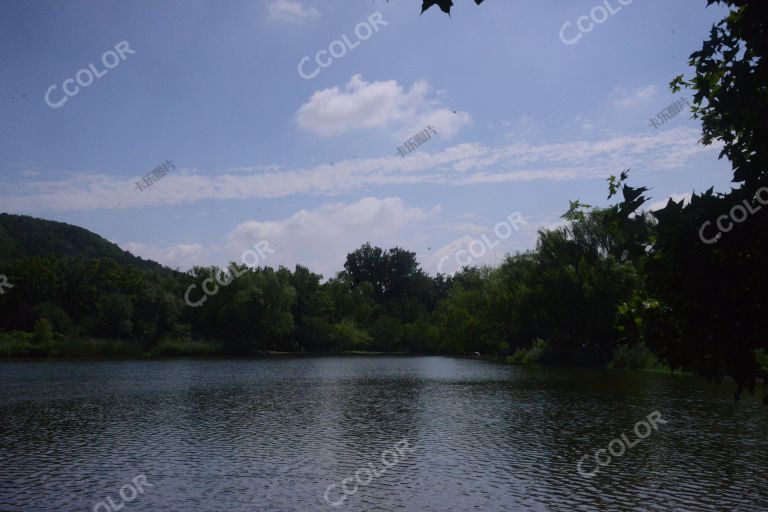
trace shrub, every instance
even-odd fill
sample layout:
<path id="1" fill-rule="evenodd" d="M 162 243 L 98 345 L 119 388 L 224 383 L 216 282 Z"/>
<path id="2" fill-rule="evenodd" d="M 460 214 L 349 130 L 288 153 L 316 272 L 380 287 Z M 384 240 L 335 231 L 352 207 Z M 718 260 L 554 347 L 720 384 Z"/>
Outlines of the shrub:
<path id="1" fill-rule="evenodd" d="M 44 318 L 40 318 L 34 325 L 34 342 L 41 344 L 50 344 L 53 340 L 53 331 L 51 323 L 48 319 Z"/>
<path id="2" fill-rule="evenodd" d="M 334 344 L 337 350 L 367 350 L 370 346 L 372 342 L 371 336 L 365 331 L 357 327 L 355 323 L 351 320 L 343 320 L 333 326 L 334 330 L 333 334 Z"/>
<path id="3" fill-rule="evenodd" d="M 518 349 L 513 355 L 506 358 L 506 362 L 513 364 L 536 364 L 549 352 L 551 348 L 549 343 L 542 339 L 538 338 L 533 341 L 532 346 L 528 349 Z"/>
<path id="4" fill-rule="evenodd" d="M 761 372 L 768 373 L 768 350 L 762 349 L 755 350 L 755 355 L 757 363 L 760 368 Z"/>
<path id="5" fill-rule="evenodd" d="M 33 335 L 33 334 L 16 331 L 11 332 L 0 332 L 0 357 L 27 357 L 33 355 L 34 350 L 31 344 Z"/>
<path id="6" fill-rule="evenodd" d="M 659 368 L 660 364 L 658 359 L 644 343 L 640 342 L 632 344 L 625 344 L 617 346 L 614 352 L 612 361 L 609 363 L 609 367 L 620 369 L 655 369 Z"/>

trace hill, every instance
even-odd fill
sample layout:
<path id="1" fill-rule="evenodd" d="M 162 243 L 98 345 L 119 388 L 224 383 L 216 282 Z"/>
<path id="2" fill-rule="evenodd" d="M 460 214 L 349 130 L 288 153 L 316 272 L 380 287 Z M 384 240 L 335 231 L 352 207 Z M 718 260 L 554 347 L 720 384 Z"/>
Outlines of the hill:
<path id="1" fill-rule="evenodd" d="M 1 213 L 0 218 L 0 262 L 35 257 L 55 257 L 93 259 L 106 258 L 122 265 L 144 270 L 158 270 L 166 268 L 158 263 L 135 256 L 102 237 L 83 228 L 69 224 L 26 216 Z"/>

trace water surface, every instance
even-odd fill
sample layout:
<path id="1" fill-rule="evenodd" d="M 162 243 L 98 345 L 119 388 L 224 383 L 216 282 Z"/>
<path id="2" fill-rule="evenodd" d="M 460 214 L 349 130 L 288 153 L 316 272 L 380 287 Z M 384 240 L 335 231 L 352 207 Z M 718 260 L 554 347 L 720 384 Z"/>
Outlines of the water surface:
<path id="1" fill-rule="evenodd" d="M 436 357 L 329 357 L 230 361 L 0 362 L 0 512 L 89 511 L 108 497 L 121 504 L 118 489 L 143 474 L 152 485 L 121 511 L 250 512 L 257 511 L 370 510 L 447 511 L 590 510 L 768 511 L 768 448 L 765 439 L 768 411 L 753 399 L 733 403 L 730 388 L 712 386 L 694 378 L 642 373 L 512 367 L 485 361 Z M 589 479 L 577 473 L 577 463 L 585 454 L 584 470 L 595 468 L 593 453 L 624 433 L 634 442 L 633 426 L 655 410 L 668 422 Z M 340 499 L 340 483 L 361 468 L 383 469 L 382 454 L 404 440 L 414 449 L 365 486 L 348 480 L 347 490 L 359 489 L 334 508 L 328 503 Z"/>

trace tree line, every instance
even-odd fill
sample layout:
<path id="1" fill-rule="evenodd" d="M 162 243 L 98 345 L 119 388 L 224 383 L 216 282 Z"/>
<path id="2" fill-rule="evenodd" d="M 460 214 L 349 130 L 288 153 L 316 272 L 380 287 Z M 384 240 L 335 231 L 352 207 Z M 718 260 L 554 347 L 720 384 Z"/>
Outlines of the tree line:
<path id="1" fill-rule="evenodd" d="M 727 193 L 695 193 L 689 203 L 671 201 L 654 213 L 643 210 L 648 188 L 630 185 L 628 171 L 608 179 L 609 207 L 599 208 L 573 201 L 565 214 L 566 226 L 539 232 L 536 249 L 508 256 L 498 267 L 466 267 L 453 275 L 428 276 L 420 267 L 414 253 L 398 247 L 387 250 L 367 244 L 347 255 L 343 270 L 326 281 L 308 268 L 248 268 L 232 262 L 227 268 L 197 267 L 183 274 L 143 261 L 136 265 L 115 258 L 5 251 L 0 270 L 16 287 L 0 296 L 0 352 L 12 355 L 57 355 L 88 352 L 79 339 L 122 339 L 120 349 L 161 354 L 198 353 L 248 354 L 255 351 L 332 352 L 348 350 L 505 356 L 510 360 L 643 366 L 652 362 L 693 371 L 712 379 L 734 378 L 737 396 L 745 390 L 754 391 L 758 377 L 768 377 L 768 303 L 768 253 L 768 208 L 758 207 L 768 181 L 768 77 L 766 54 L 768 9 L 763 2 L 723 0 L 732 9 L 689 60 L 695 75 L 673 79 L 672 90 L 689 89 L 694 92 L 692 115 L 702 121 L 702 144 L 722 143 L 722 154 L 732 163 L 734 188 Z M 232 282 L 198 308 L 187 307 L 183 300 L 185 289 L 210 277 Z M 748 216 L 727 230 L 701 237 L 702 226 L 722 225 L 721 218 L 735 215 L 738 205 L 751 205 Z M 14 243 L 0 228 L 0 243 Z"/>
<path id="2" fill-rule="evenodd" d="M 148 349 L 164 340 L 203 340 L 219 343 L 224 353 L 242 354 L 256 351 L 321 352 L 353 350 L 459 354 L 508 354 L 540 337 L 559 350 L 576 353 L 588 347 L 593 358 L 609 356 L 617 338 L 614 319 L 619 303 L 628 300 L 640 281 L 631 260 L 609 254 L 605 243 L 614 243 L 603 209 L 575 218 L 567 227 L 541 232 L 536 250 L 508 257 L 500 267 L 465 267 L 454 275 L 429 276 L 421 269 L 414 252 L 397 247 L 387 250 L 367 244 L 347 255 L 343 270 L 329 280 L 298 264 L 294 269 L 265 267 L 251 268 L 233 263 L 226 267 L 196 267 L 187 273 L 133 267 L 107 259 L 40 256 L 10 260 L 0 267 L 14 282 L 13 292 L 0 297 L 0 328 L 6 331 L 49 332 L 60 339 L 107 338 L 126 340 Z M 227 283 L 197 308 L 188 307 L 183 299 L 186 288 L 210 278 Z"/>

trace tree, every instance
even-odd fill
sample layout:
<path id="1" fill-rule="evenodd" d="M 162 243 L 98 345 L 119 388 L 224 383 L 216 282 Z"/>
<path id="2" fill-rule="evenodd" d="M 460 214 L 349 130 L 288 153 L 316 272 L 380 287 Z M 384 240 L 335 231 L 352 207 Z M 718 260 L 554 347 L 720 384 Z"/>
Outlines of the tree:
<path id="1" fill-rule="evenodd" d="M 40 318 L 35 324 L 34 329 L 34 341 L 38 343 L 43 344 L 50 343 L 53 339 L 53 330 L 51 324 L 48 319 L 44 318 Z"/>
<path id="2" fill-rule="evenodd" d="M 117 338 L 130 336 L 132 332 L 133 326 L 132 318 L 133 314 L 133 305 L 130 298 L 120 293 L 113 293 L 101 296 L 98 302 L 99 320 L 98 333 L 104 336 Z"/>
<path id="3" fill-rule="evenodd" d="M 375 298 L 385 304 L 409 298 L 418 298 L 426 301 L 430 291 L 427 284 L 426 276 L 419 266 L 415 253 L 398 247 L 385 251 L 378 247 L 372 247 L 369 242 L 360 248 L 347 255 L 344 267 L 345 273 L 351 280 L 353 287 L 357 287 L 362 283 L 368 282 L 373 286 Z"/>
<path id="4" fill-rule="evenodd" d="M 296 292 L 296 302 L 293 308 L 294 327 L 293 338 L 296 342 L 300 350 L 319 351 L 325 351 L 330 349 L 328 335 L 330 324 L 327 320 L 332 312 L 332 306 L 330 294 L 322 287 L 321 282 L 322 276 L 311 272 L 308 268 L 298 265 L 289 277 L 290 284 Z"/>
<path id="5" fill-rule="evenodd" d="M 431 7 L 435 5 L 439 7 L 442 11 L 450 15 L 450 11 L 453 4 L 453 0 L 423 0 L 422 5 L 422 13 L 429 9 Z M 485 0 L 475 0 L 475 4 L 479 5 Z"/>
<path id="6" fill-rule="evenodd" d="M 768 55 L 768 4 L 761 0 L 708 0 L 708 5 L 723 4 L 732 9 L 728 16 L 711 29 L 709 39 L 704 42 L 701 50 L 693 53 L 688 63 L 695 68 L 695 75 L 686 81 L 681 74 L 672 81 L 671 87 L 676 92 L 683 88 L 695 90 L 693 114 L 695 118 L 701 119 L 703 133 L 702 142 L 707 145 L 718 139 L 724 144 L 721 156 L 725 156 L 732 162 L 734 182 L 744 183 L 752 190 L 765 181 L 768 171 Z"/>
<path id="7" fill-rule="evenodd" d="M 497 354 L 503 335 L 501 324 L 494 315 L 494 309 L 489 291 L 489 283 L 493 278 L 494 271 L 489 268 L 465 268 L 453 278 L 453 284 L 446 299 L 440 304 L 435 314 L 435 318 L 438 329 L 438 350 L 450 354 L 464 354 L 478 352 L 485 354 Z"/>
<path id="8" fill-rule="evenodd" d="M 751 215 L 732 232 L 720 236 L 712 243 L 701 240 L 701 229 L 705 224 L 730 213 L 738 205 L 754 201 L 756 192 L 768 181 L 768 54 L 768 6 L 765 2 L 749 0 L 708 0 L 708 4 L 724 4 L 731 8 L 728 16 L 713 27 L 701 50 L 689 56 L 696 75 L 686 80 L 680 75 L 671 82 L 674 92 L 684 88 L 695 90 L 693 115 L 702 121 L 702 143 L 709 144 L 717 140 L 723 143 L 721 155 L 729 159 L 733 168 L 733 181 L 743 186 L 726 194 L 713 194 L 711 190 L 694 196 L 688 206 L 670 201 L 665 208 L 654 213 L 658 221 L 658 237 L 653 246 L 653 256 L 648 269 L 651 291 L 674 321 L 668 320 L 665 325 L 673 323 L 680 328 L 680 339 L 667 342 L 675 348 L 668 351 L 679 364 L 688 364 L 707 377 L 719 379 L 726 375 L 732 376 L 737 382 L 736 397 L 746 388 L 753 392 L 759 368 L 754 359 L 754 350 L 766 346 L 768 279 L 764 265 L 768 249 L 768 212 L 763 208 Z"/>
<path id="9" fill-rule="evenodd" d="M 452 6 L 454 5 L 452 0 L 422 0 L 422 7 L 421 12 L 422 14 L 432 6 L 437 6 L 444 12 L 450 15 L 450 11 Z M 477 5 L 479 5 L 485 0 L 474 0 Z"/>

